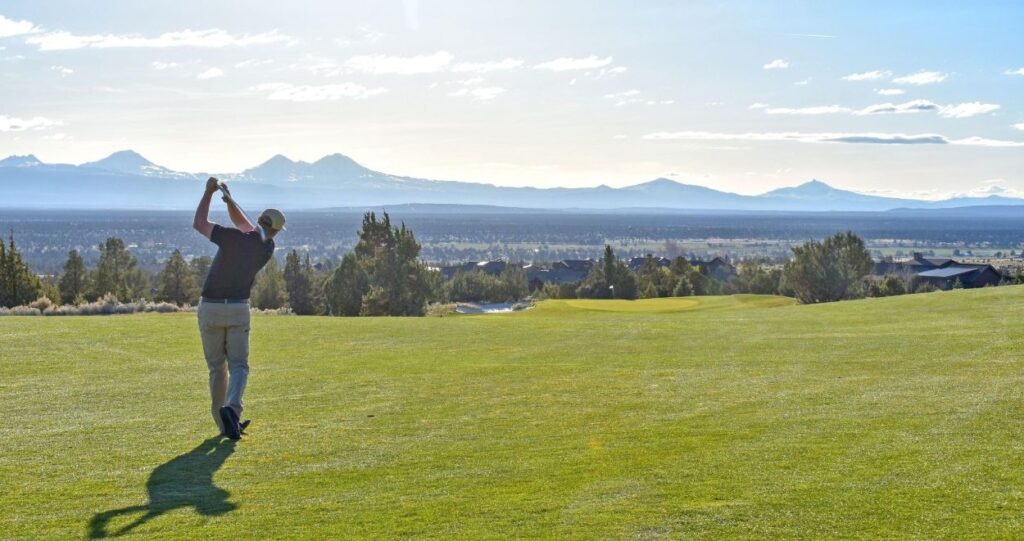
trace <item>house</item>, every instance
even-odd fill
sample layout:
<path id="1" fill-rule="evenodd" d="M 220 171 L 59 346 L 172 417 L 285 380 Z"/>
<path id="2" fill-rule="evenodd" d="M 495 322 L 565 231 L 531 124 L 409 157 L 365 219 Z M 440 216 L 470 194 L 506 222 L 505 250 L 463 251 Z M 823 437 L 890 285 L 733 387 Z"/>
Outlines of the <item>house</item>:
<path id="1" fill-rule="evenodd" d="M 947 290 L 955 288 L 958 282 L 962 288 L 974 288 L 999 285 L 1004 278 L 993 266 L 985 264 L 965 264 L 953 263 L 942 267 L 923 271 L 916 274 L 913 279 L 913 285 L 915 289 L 926 283 L 932 285 L 941 290 Z"/>
<path id="2" fill-rule="evenodd" d="M 690 265 L 697 268 L 704 274 L 715 280 L 722 282 L 728 281 L 732 277 L 737 275 L 737 268 L 721 257 L 717 256 L 709 261 L 694 259 L 689 260 Z"/>
<path id="3" fill-rule="evenodd" d="M 1004 280 L 1004 276 L 989 264 L 965 264 L 949 258 L 930 258 L 916 252 L 911 260 L 903 261 L 883 260 L 875 264 L 875 275 L 881 276 L 890 275 L 902 276 L 910 283 L 911 289 L 916 289 L 925 283 L 930 284 L 939 289 L 946 290 L 954 288 L 958 281 L 963 288 L 985 287 L 991 285 L 997 285 Z"/>
<path id="4" fill-rule="evenodd" d="M 583 260 L 563 260 L 554 263 L 548 268 L 533 264 L 525 266 L 529 288 L 533 290 L 540 289 L 545 283 L 564 284 L 578 283 L 584 280 L 594 266 L 594 261 L 590 259 Z"/>
<path id="5" fill-rule="evenodd" d="M 673 263 L 671 259 L 664 257 L 655 257 L 650 254 L 643 257 L 634 257 L 629 260 L 627 264 L 630 270 L 636 272 L 642 267 L 645 262 L 647 257 L 652 257 L 656 265 L 660 267 L 669 267 Z"/>

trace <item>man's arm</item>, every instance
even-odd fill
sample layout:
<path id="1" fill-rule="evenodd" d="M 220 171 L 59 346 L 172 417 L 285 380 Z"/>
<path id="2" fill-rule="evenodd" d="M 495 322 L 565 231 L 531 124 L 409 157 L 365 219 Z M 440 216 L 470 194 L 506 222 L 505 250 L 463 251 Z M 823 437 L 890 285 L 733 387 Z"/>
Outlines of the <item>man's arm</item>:
<path id="1" fill-rule="evenodd" d="M 213 231 L 214 223 L 208 220 L 209 209 L 213 194 L 217 189 L 218 182 L 216 178 L 210 177 L 207 182 L 204 194 L 200 201 L 195 213 L 193 224 L 193 228 L 209 239 Z"/>
<path id="2" fill-rule="evenodd" d="M 230 219 L 237 229 L 243 233 L 247 233 L 255 230 L 255 227 L 230 196 L 224 196 L 223 199 L 226 203 Z"/>

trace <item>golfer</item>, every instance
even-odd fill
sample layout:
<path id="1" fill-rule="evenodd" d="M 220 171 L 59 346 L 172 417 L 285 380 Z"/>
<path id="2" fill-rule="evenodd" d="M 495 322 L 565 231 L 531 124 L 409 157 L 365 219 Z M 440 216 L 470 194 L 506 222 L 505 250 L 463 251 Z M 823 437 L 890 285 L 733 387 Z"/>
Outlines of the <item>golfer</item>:
<path id="1" fill-rule="evenodd" d="M 196 210 L 193 227 L 219 247 L 206 278 L 198 311 L 198 320 L 205 357 L 208 366 L 213 418 L 222 435 L 237 441 L 250 421 L 239 422 L 243 409 L 243 396 L 248 376 L 250 316 L 249 299 L 255 276 L 273 255 L 275 247 L 273 238 L 284 228 L 285 217 L 278 209 L 265 209 L 254 226 L 232 198 L 225 185 L 212 176 L 207 182 L 204 194 Z M 225 227 L 209 221 L 208 214 L 212 196 L 218 189 L 222 191 L 230 218 L 235 227 Z"/>

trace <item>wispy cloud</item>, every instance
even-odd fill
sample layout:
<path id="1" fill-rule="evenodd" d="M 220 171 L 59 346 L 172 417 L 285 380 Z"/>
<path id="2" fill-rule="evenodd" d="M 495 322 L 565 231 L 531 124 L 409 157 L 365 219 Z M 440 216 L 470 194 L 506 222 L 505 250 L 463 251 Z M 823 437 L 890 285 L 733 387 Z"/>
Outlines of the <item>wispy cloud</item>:
<path id="1" fill-rule="evenodd" d="M 174 62 L 170 62 L 154 61 L 150 64 L 155 70 L 162 71 L 176 68 L 181 67 L 181 64 Z"/>
<path id="2" fill-rule="evenodd" d="M 844 76 L 841 80 L 852 81 L 865 81 L 886 79 L 892 76 L 892 72 L 885 70 L 875 70 L 866 72 L 855 73 Z"/>
<path id="3" fill-rule="evenodd" d="M 869 115 L 886 114 L 909 114 L 930 111 L 938 111 L 942 108 L 939 105 L 927 100 L 914 100 L 900 104 L 887 103 L 872 105 L 859 110 L 855 114 L 863 116 Z"/>
<path id="4" fill-rule="evenodd" d="M 197 75 L 197 79 L 210 79 L 222 77 L 224 76 L 224 72 L 221 69 L 214 67 L 207 69 Z"/>
<path id="5" fill-rule="evenodd" d="M 842 113 L 849 113 L 852 109 L 836 105 L 828 105 L 826 106 L 814 106 L 798 108 L 764 108 L 765 114 L 780 115 L 818 115 Z"/>
<path id="6" fill-rule="evenodd" d="M 708 140 L 712 141 L 737 140 L 777 142 L 826 143 L 915 145 L 924 144 L 939 144 L 996 147 L 1024 147 L 1024 142 L 987 139 L 975 136 L 962 139 L 950 139 L 942 135 L 934 134 L 870 133 L 799 132 L 762 132 L 728 133 L 697 131 L 681 131 L 679 132 L 657 132 L 646 135 L 642 138 L 649 140 Z"/>
<path id="7" fill-rule="evenodd" d="M 635 89 L 616 93 L 610 93 L 603 96 L 605 99 L 614 100 L 616 106 L 621 106 L 633 103 L 641 103 L 647 100 L 639 97 L 642 91 Z"/>
<path id="8" fill-rule="evenodd" d="M 810 77 L 799 81 L 795 81 L 794 85 L 799 86 L 805 86 L 809 84 L 813 80 Z"/>
<path id="9" fill-rule="evenodd" d="M 0 38 L 12 37 L 17 36 L 35 33 L 42 30 L 36 26 L 31 22 L 26 20 L 12 20 L 0 15 Z"/>
<path id="10" fill-rule="evenodd" d="M 275 101 L 310 102 L 321 101 L 333 101 L 345 98 L 350 99 L 363 99 L 387 92 L 387 88 L 369 88 L 353 83 L 346 83 L 323 85 L 295 85 L 288 83 L 272 83 L 257 85 L 251 89 L 260 92 L 267 92 L 267 99 Z"/>
<path id="11" fill-rule="evenodd" d="M 875 91 L 878 95 L 887 96 L 897 96 L 902 95 L 906 92 L 902 89 L 888 88 L 886 89 L 876 89 Z"/>
<path id="12" fill-rule="evenodd" d="M 1013 75 L 1024 76 L 1024 67 L 1023 67 L 1016 69 L 1008 70 L 1004 72 L 1007 75 Z"/>
<path id="13" fill-rule="evenodd" d="M 407 57 L 382 55 L 360 55 L 349 58 L 345 63 L 345 67 L 362 72 L 376 74 L 410 75 L 439 72 L 445 70 L 454 58 L 452 54 L 445 51 L 439 51 L 432 54 Z"/>
<path id="14" fill-rule="evenodd" d="M 521 67 L 524 63 L 524 59 L 506 58 L 499 61 L 475 62 L 460 62 L 451 67 L 453 72 L 487 73 L 497 71 L 503 71 L 515 69 Z"/>
<path id="15" fill-rule="evenodd" d="M 73 69 L 63 66 L 58 65 L 50 66 L 50 70 L 59 73 L 61 77 L 66 77 L 71 75 L 74 73 Z"/>
<path id="16" fill-rule="evenodd" d="M 464 87 L 447 94 L 452 97 L 468 97 L 478 101 L 491 101 L 507 90 L 501 87 Z"/>
<path id="17" fill-rule="evenodd" d="M 1022 131 L 1024 131 L 1024 123 L 1019 123 L 1012 126 L 1016 129 Z"/>
<path id="18" fill-rule="evenodd" d="M 533 69 L 541 69 L 559 72 L 564 71 L 587 70 L 601 68 L 610 65 L 614 60 L 612 56 L 602 57 L 592 55 L 584 58 L 561 57 L 550 61 L 534 65 Z"/>
<path id="19" fill-rule="evenodd" d="M 892 79 L 892 82 L 898 84 L 921 85 L 926 85 L 940 83 L 946 80 L 949 77 L 944 73 L 933 71 L 922 71 L 920 72 L 906 75 Z"/>
<path id="20" fill-rule="evenodd" d="M 749 109 L 754 110 L 764 109 L 768 107 L 768 104 L 763 103 L 759 102 L 755 102 L 748 107 Z"/>
<path id="21" fill-rule="evenodd" d="M 272 64 L 273 60 L 269 59 L 263 60 L 252 59 L 248 59 L 234 64 L 235 69 L 240 69 L 260 66 Z"/>
<path id="22" fill-rule="evenodd" d="M 38 116 L 27 119 L 23 119 L 4 115 L 0 115 L 0 132 L 14 132 L 30 130 L 39 130 L 63 125 L 63 121 L 49 119 L 44 117 Z"/>
<path id="23" fill-rule="evenodd" d="M 763 65 L 763 69 L 767 70 L 786 69 L 791 65 L 788 60 L 779 58 L 781 59 L 775 59 Z"/>
<path id="24" fill-rule="evenodd" d="M 969 102 L 945 106 L 939 112 L 940 116 L 948 118 L 967 118 L 992 112 L 1000 108 L 999 104 L 993 104 L 977 102 Z"/>
<path id="25" fill-rule="evenodd" d="M 231 46 L 243 46 L 284 42 L 292 42 L 293 39 L 274 30 L 267 33 L 235 35 L 221 29 L 194 30 L 164 33 L 156 37 L 145 37 L 137 35 L 117 35 L 113 34 L 97 35 L 77 35 L 61 31 L 32 36 L 26 39 L 26 43 L 37 46 L 40 51 L 72 50 L 86 48 L 167 48 L 178 47 L 219 48 Z"/>

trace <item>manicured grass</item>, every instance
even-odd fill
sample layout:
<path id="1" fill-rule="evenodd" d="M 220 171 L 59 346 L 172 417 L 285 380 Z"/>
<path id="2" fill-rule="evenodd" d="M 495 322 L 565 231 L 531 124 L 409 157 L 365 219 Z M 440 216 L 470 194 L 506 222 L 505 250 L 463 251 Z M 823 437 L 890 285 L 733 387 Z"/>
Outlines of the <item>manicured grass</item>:
<path id="1" fill-rule="evenodd" d="M 1024 366 L 1021 351 L 1024 287 L 1006 287 L 810 306 L 770 297 L 671 299 L 638 302 L 556 301 L 524 313 L 446 318 L 341 319 L 268 316 L 255 318 L 247 416 L 255 419 L 249 435 L 235 446 L 215 441 L 207 403 L 206 375 L 193 314 L 63 318 L 0 318 L 0 537 L 66 539 L 117 531 L 139 521 L 129 534 L 154 539 L 366 538 L 838 538 L 1019 538 L 1024 535 Z"/>

